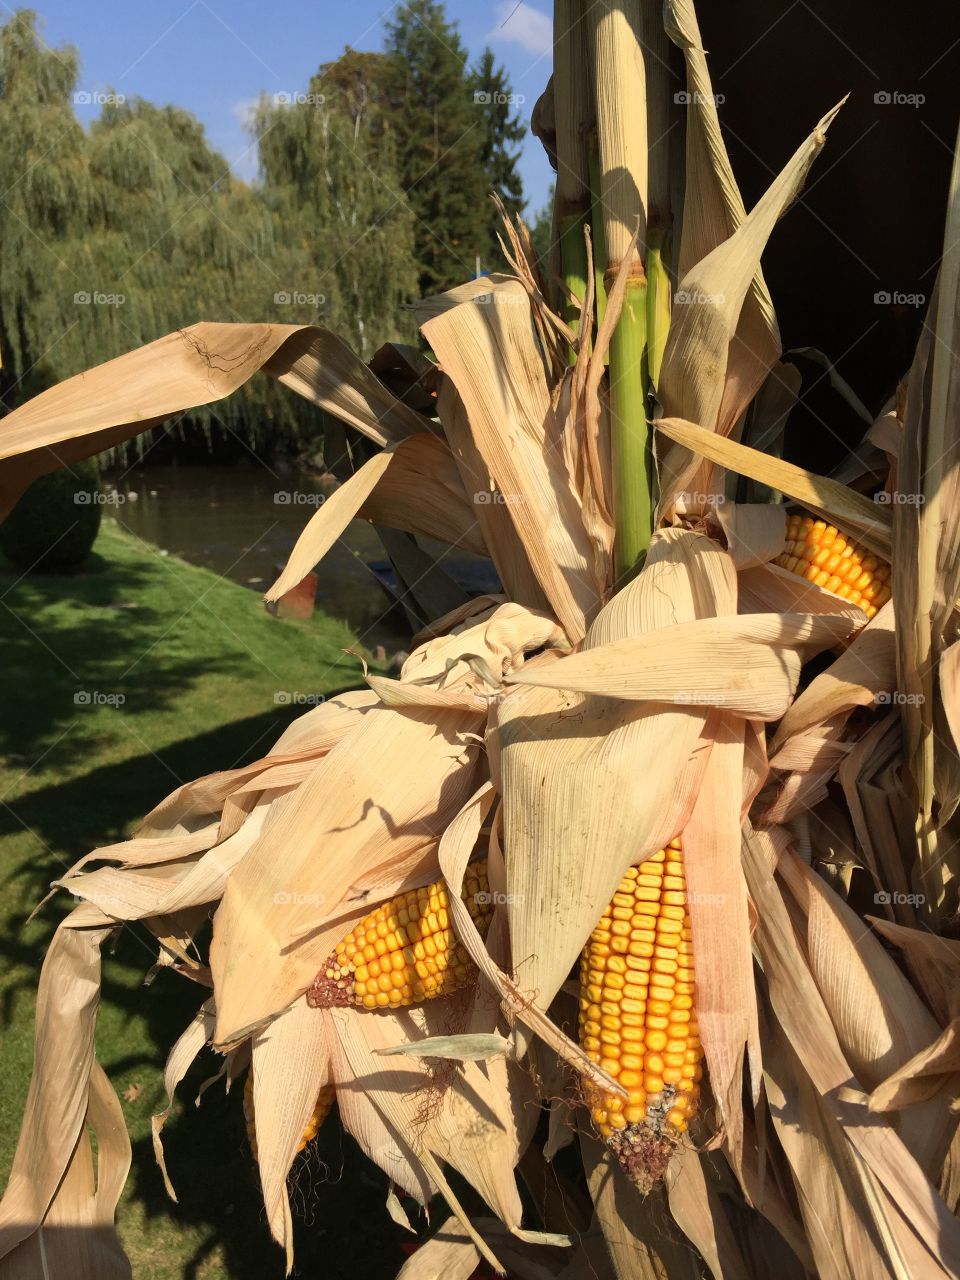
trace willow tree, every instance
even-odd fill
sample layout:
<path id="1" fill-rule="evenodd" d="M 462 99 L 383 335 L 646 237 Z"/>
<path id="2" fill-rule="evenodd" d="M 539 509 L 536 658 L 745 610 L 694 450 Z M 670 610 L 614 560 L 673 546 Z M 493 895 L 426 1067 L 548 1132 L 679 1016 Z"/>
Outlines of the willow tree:
<path id="1" fill-rule="evenodd" d="M 3 354 L 0 394 L 8 408 L 59 380 L 209 314 L 236 320 L 311 320 L 314 311 L 289 305 L 291 284 L 310 273 L 307 234 L 293 216 L 279 223 L 261 194 L 232 177 L 226 160 L 208 145 L 202 126 L 188 111 L 112 96 L 87 134 L 72 109 L 78 78 L 78 55 L 70 48 L 51 49 L 38 38 L 35 14 L 24 9 L 0 29 L 0 285 L 0 348 Z M 200 410 L 174 428 L 181 433 L 194 425 L 237 434 L 253 444 L 269 430 L 273 442 L 298 441 L 316 415 L 307 408 L 293 407 L 266 382 L 214 412 Z"/>
<path id="2" fill-rule="evenodd" d="M 77 321 L 72 295 L 81 286 L 57 247 L 66 239 L 76 236 L 88 221 L 94 198 L 86 158 L 84 133 L 73 111 L 71 97 L 77 80 L 79 56 L 71 46 L 52 51 L 41 46 L 35 34 L 35 14 L 22 10 L 0 29 L 0 184 L 4 193 L 0 208 L 0 347 L 3 353 L 0 393 L 8 406 L 12 395 L 24 399 L 56 379 L 83 366 L 71 328 Z"/>
<path id="3" fill-rule="evenodd" d="M 299 225 L 307 255 L 287 287 L 295 299 L 313 300 L 317 319 L 350 336 L 362 356 L 369 357 L 384 341 L 410 337 L 414 329 L 403 308 L 415 295 L 413 215 L 404 199 L 396 169 L 394 138 L 384 119 L 376 85 L 378 76 L 369 70 L 377 55 L 358 55 L 348 51 L 338 63 L 325 65 L 310 81 L 309 91 L 289 102 L 262 98 L 252 125 L 259 144 L 264 202 L 276 222 Z"/>
<path id="4" fill-rule="evenodd" d="M 82 288 L 124 296 L 123 305 L 94 306 L 99 338 L 117 351 L 212 314 L 236 320 L 313 321 L 317 308 L 299 301 L 293 286 L 309 273 L 311 256 L 306 247 L 306 231 L 293 216 L 281 223 L 260 192 L 233 177 L 224 158 L 207 145 L 202 125 L 187 111 L 138 101 L 108 104 L 89 134 L 89 166 L 96 197 L 83 245 L 70 246 L 86 274 Z M 215 415 L 190 415 L 212 437 L 236 431 L 253 447 L 301 442 L 315 416 L 306 408 L 294 407 L 267 382 L 247 388 L 235 405 L 218 408 Z"/>

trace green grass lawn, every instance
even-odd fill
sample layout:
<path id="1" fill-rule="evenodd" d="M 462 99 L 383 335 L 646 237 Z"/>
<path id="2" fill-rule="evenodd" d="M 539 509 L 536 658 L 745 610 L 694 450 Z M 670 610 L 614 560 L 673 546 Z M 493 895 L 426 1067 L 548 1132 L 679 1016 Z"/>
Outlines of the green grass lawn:
<path id="1" fill-rule="evenodd" d="M 363 683 L 359 661 L 341 651 L 353 639 L 345 626 L 319 614 L 307 623 L 269 618 L 256 594 L 150 547 L 105 522 L 85 571 L 73 577 L 26 577 L 0 570 L 0 629 L 4 712 L 0 733 L 0 984 L 3 1033 L 0 1048 L 0 1173 L 6 1182 L 32 1063 L 35 986 L 45 945 L 69 904 L 60 894 L 29 924 L 25 919 L 53 880 L 80 854 L 128 835 L 142 815 L 182 781 L 259 757 L 304 707 L 276 695 L 327 694 Z M 157 953 L 144 929 L 126 927 L 105 963 L 97 1054 L 121 1097 L 133 1143 L 133 1167 L 120 1209 L 120 1230 L 137 1278 L 187 1280 L 224 1276 L 266 1280 L 284 1275 L 283 1259 L 267 1234 L 253 1165 L 246 1148 L 239 1097 L 214 1085 L 194 1107 L 199 1084 L 219 1068 L 217 1055 L 205 1052 L 181 1088 L 181 1104 L 166 1128 L 167 1160 L 180 1205 L 168 1201 L 149 1143 L 150 1116 L 164 1105 L 161 1074 L 166 1053 L 201 1001 L 197 987 L 166 970 L 147 988 L 142 982 Z M 298 1216 L 297 1275 L 326 1277 L 393 1277 L 403 1259 L 397 1230 L 384 1213 L 385 1181 L 332 1119 L 293 1173 L 295 1212 Z"/>

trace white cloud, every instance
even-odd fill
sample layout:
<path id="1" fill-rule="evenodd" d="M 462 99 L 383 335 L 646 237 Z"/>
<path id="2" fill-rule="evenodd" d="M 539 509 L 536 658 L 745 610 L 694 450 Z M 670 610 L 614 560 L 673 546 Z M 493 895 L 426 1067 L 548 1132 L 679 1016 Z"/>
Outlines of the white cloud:
<path id="1" fill-rule="evenodd" d="M 259 96 L 235 102 L 230 107 L 231 115 L 245 127 L 251 123 L 253 114 L 259 103 Z"/>
<path id="2" fill-rule="evenodd" d="M 498 42 L 509 42 L 518 44 L 528 52 L 539 55 L 551 52 L 553 41 L 551 17 L 521 0 L 501 0 L 497 9 L 497 25 L 488 38 Z"/>

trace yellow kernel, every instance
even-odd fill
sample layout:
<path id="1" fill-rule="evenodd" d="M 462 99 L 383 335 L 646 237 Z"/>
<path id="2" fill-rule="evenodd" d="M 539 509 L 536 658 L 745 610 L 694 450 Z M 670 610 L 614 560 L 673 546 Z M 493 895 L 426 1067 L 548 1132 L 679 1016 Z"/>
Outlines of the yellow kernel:
<path id="1" fill-rule="evenodd" d="M 644 887 L 638 886 L 635 892 L 634 897 L 636 902 L 648 902 L 655 903 L 660 900 L 661 892 L 659 885 L 656 887 Z"/>

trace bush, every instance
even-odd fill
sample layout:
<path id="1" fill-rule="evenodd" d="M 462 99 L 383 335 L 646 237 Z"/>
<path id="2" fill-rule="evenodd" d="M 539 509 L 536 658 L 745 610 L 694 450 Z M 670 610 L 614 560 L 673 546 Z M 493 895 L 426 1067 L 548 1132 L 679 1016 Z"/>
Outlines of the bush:
<path id="1" fill-rule="evenodd" d="M 93 461 L 85 460 L 39 478 L 32 484 L 0 527 L 0 551 L 16 568 L 25 571 L 66 572 L 78 568 L 87 557 L 99 530 L 102 507 L 96 500 L 99 483 L 99 470 Z"/>

